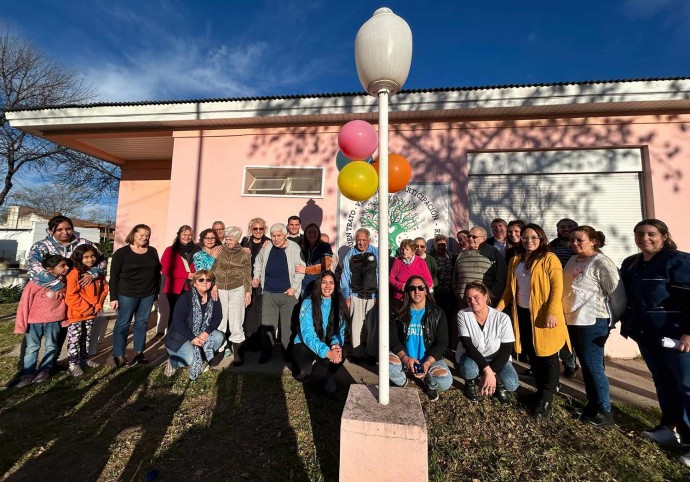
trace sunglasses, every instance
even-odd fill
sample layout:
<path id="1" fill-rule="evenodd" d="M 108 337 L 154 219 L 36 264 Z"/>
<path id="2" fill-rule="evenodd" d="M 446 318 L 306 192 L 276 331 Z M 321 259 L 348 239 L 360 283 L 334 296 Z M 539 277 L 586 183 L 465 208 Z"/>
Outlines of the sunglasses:
<path id="1" fill-rule="evenodd" d="M 420 291 L 419 292 L 425 291 L 425 287 L 422 285 L 410 285 L 412 286 L 408 286 L 407 291 L 410 292 Z"/>
<path id="2" fill-rule="evenodd" d="M 266 229 L 262 227 L 253 227 L 252 230 L 255 231 L 263 231 Z"/>
<path id="3" fill-rule="evenodd" d="M 214 282 L 214 279 L 210 278 L 200 278 L 196 281 L 199 282 L 203 283 L 210 282 L 208 283 Z"/>
<path id="4" fill-rule="evenodd" d="M 468 235 L 467 238 L 470 239 L 479 239 L 484 237 L 486 236 L 478 235 Z"/>

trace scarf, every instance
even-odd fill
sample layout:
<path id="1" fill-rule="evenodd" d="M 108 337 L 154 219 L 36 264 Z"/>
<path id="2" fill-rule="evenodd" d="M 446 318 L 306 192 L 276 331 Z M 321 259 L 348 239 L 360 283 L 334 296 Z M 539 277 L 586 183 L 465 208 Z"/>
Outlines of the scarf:
<path id="1" fill-rule="evenodd" d="M 403 257 L 401 257 L 401 258 L 403 262 L 406 266 L 410 266 L 414 260 L 415 259 L 415 255 L 414 255 L 408 260 Z"/>
<path id="2" fill-rule="evenodd" d="M 193 264 L 193 254 L 200 249 L 195 243 L 191 242 L 187 244 L 178 243 L 180 244 L 177 247 L 176 251 L 182 258 L 186 260 L 188 264 Z"/>
<path id="3" fill-rule="evenodd" d="M 208 327 L 212 319 L 214 303 L 209 293 L 205 312 L 202 311 L 201 304 L 201 298 L 196 288 L 191 288 L 192 306 L 192 332 L 196 337 Z M 193 347 L 198 349 L 193 350 L 194 355 L 191 367 L 189 373 L 189 379 L 194 380 L 202 373 L 204 360 L 202 357 L 202 350 L 206 360 L 211 360 L 214 354 L 213 349 L 213 339 L 209 336 L 201 347 Z"/>

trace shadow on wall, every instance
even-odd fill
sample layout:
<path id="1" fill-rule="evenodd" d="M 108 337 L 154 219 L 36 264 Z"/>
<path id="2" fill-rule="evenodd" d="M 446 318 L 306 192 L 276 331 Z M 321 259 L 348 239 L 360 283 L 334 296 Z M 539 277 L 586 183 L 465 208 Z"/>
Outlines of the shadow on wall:
<path id="1" fill-rule="evenodd" d="M 319 228 L 322 224 L 324 215 L 323 209 L 318 205 L 314 199 L 309 199 L 306 204 L 299 212 L 298 216 L 300 217 L 302 229 L 307 226 L 311 223 L 315 223 Z M 328 233 L 330 237 L 330 233 Z"/>
<path id="2" fill-rule="evenodd" d="M 635 117 L 574 116 L 559 118 L 515 119 L 500 118 L 498 109 L 494 118 L 474 120 L 469 118 L 452 122 L 401 124 L 395 118 L 397 97 L 391 98 L 391 151 L 404 155 L 414 166 L 413 182 L 452 182 L 452 231 L 448 235 L 453 236 L 457 230 L 469 228 L 470 218 L 467 207 L 469 203 L 468 152 L 539 150 L 551 150 L 550 156 L 540 160 L 543 169 L 570 162 L 570 172 L 582 172 L 586 167 L 564 149 L 602 149 L 603 154 L 598 163 L 614 171 L 620 160 L 614 154 L 607 155 L 604 149 L 622 147 L 640 148 L 648 145 L 655 169 L 667 183 L 670 191 L 678 193 L 683 189 L 682 161 L 687 154 L 686 138 L 690 132 L 690 124 L 682 123 L 677 115 L 656 115 L 656 122 L 678 125 L 679 135 L 675 143 L 660 135 L 652 126 L 643 131 L 637 127 Z M 308 157 L 310 165 L 326 166 L 332 179 L 337 149 L 336 128 L 327 133 L 323 127 L 293 127 L 283 132 L 255 137 L 250 153 L 274 156 L 278 165 L 303 165 Z M 472 212 L 487 213 L 514 213 L 515 217 L 530 217 L 536 221 L 545 211 L 562 212 L 564 217 L 576 207 L 582 222 L 597 223 L 593 207 L 585 200 L 574 200 L 558 195 L 569 187 L 556 181 L 537 193 L 539 212 L 526 213 L 521 208 L 521 200 L 511 196 L 512 192 L 530 192 L 533 187 L 527 178 L 518 174 L 509 178 L 510 185 L 503 198 L 477 196 Z M 577 95 L 581 102 L 595 102 L 600 105 L 624 100 L 611 84 L 584 84 L 580 85 L 549 86 L 549 95 Z M 469 89 L 459 108 L 480 108 L 496 98 L 496 89 L 473 90 Z M 522 100 L 521 107 L 530 108 L 544 95 L 543 88 L 536 87 Z M 451 93 L 437 92 L 438 104 L 428 103 L 419 106 L 420 111 L 440 108 L 442 103 L 450 99 Z M 590 187 L 591 193 L 602 193 L 605 180 L 592 178 Z M 338 196 L 337 185 L 325 187 L 325 196 Z M 374 123 L 376 112 L 359 116 Z M 604 234 L 615 237 L 629 237 L 629 232 Z M 342 212 L 337 215 L 343 219 L 347 214 Z M 676 85 L 679 95 L 682 86 Z M 295 98 L 295 107 L 301 101 Z"/>

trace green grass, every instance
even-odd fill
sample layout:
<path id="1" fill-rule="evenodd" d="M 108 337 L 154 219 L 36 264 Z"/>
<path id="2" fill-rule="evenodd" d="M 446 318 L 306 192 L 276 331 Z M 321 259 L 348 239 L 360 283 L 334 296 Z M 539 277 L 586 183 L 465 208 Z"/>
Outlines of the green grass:
<path id="1" fill-rule="evenodd" d="M 119 371 L 108 367 L 90 371 L 78 380 L 61 373 L 42 385 L 0 391 L 0 475 L 2 479 L 38 481 L 49 474 L 56 480 L 145 480 L 146 475 L 158 470 L 158 480 L 338 480 L 339 420 L 347 394 L 347 387 L 340 387 L 333 398 L 324 397 L 319 384 L 300 385 L 287 375 L 277 376 L 208 371 L 191 383 L 184 369 L 168 380 L 162 373 L 162 367 L 137 367 Z M 665 452 L 639 436 L 639 431 L 657 424 L 659 412 L 620 404 L 615 405 L 616 429 L 597 430 L 574 420 L 561 399 L 551 420 L 535 422 L 517 402 L 504 406 L 489 400 L 469 402 L 458 389 L 451 389 L 433 404 L 420 392 L 428 427 L 429 445 L 429 476 L 431 481 L 615 481 L 690 481 L 690 471 L 677 461 L 678 454 Z M 10 332 L 13 322 L 0 322 L 0 344 L 3 350 L 20 340 Z M 17 362 L 16 358 L 0 355 L 0 379 L 9 380 Z"/>

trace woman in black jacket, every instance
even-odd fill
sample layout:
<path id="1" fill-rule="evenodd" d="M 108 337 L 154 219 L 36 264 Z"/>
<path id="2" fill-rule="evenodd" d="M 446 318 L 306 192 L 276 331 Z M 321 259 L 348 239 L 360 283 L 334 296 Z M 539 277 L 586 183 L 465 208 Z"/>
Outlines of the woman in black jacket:
<path id="1" fill-rule="evenodd" d="M 429 287 L 421 276 L 413 275 L 405 282 L 403 302 L 399 310 L 391 316 L 389 336 L 390 349 L 389 360 L 390 379 L 394 385 L 404 387 L 408 381 L 406 372 L 412 374 L 415 378 L 424 380 L 426 394 L 431 402 L 439 399 L 438 391 L 446 391 L 452 385 L 452 376 L 443 358 L 443 354 L 448 344 L 448 328 L 445 314 L 434 302 L 429 292 Z"/>
<path id="2" fill-rule="evenodd" d="M 680 448 L 682 443 L 690 443 L 690 308 L 690 254 L 678 251 L 665 223 L 656 219 L 646 219 L 637 224 L 634 229 L 635 241 L 641 252 L 624 260 L 621 269 L 621 277 L 625 287 L 628 304 L 622 318 L 621 334 L 636 341 L 643 357 L 653 377 L 662 414 L 660 424 L 651 431 L 645 431 L 642 435 L 662 445 Z M 681 458 L 686 465 L 690 465 L 690 452 Z"/>
<path id="3" fill-rule="evenodd" d="M 219 301 L 214 301 L 210 295 L 214 280 L 213 275 L 207 270 L 196 271 L 192 277 L 192 288 L 181 295 L 176 305 L 171 324 L 166 336 L 165 346 L 170 356 L 165 367 L 165 375 L 169 377 L 173 375 L 179 367 L 190 366 L 189 379 L 194 380 L 204 371 L 208 363 L 219 349 L 224 340 L 224 334 L 217 329 L 222 318 L 221 305 Z"/>

